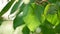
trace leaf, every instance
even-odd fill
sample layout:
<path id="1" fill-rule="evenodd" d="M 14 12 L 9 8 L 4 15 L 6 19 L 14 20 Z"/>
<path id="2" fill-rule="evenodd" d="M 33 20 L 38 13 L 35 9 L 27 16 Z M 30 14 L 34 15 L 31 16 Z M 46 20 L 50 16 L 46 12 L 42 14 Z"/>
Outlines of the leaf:
<path id="1" fill-rule="evenodd" d="M 42 34 L 55 34 L 56 33 L 54 29 L 52 27 L 54 26 L 50 23 L 48 23 L 50 22 L 46 20 L 44 21 L 45 23 L 44 24 L 40 26 Z"/>
<path id="2" fill-rule="evenodd" d="M 30 3 L 34 3 L 35 0 L 30 0 Z"/>
<path id="3" fill-rule="evenodd" d="M 50 6 L 50 4 L 47 4 L 44 10 L 44 15 L 46 15 L 48 10 L 49 10 Z"/>
<path id="4" fill-rule="evenodd" d="M 57 14 L 53 15 L 49 15 L 47 16 L 47 20 L 52 24 L 56 26 L 57 25 L 59 24 L 57 16 Z"/>
<path id="5" fill-rule="evenodd" d="M 51 3 L 56 3 L 57 0 L 47 0 Z"/>
<path id="6" fill-rule="evenodd" d="M 11 12 L 10 14 L 14 13 L 18 8 L 21 2 L 21 0 L 17 1 L 19 2 L 16 2 L 14 6 L 12 7 Z"/>
<path id="7" fill-rule="evenodd" d="M 42 26 L 41 29 L 42 34 L 56 34 L 56 33 L 53 29 L 45 27 L 46 26 Z"/>
<path id="8" fill-rule="evenodd" d="M 23 16 L 19 15 L 17 15 L 13 22 L 13 26 L 15 30 L 18 26 L 19 26 L 23 24 L 25 24 L 23 20 Z"/>
<path id="9" fill-rule="evenodd" d="M 44 15 L 43 17 L 44 7 L 40 5 L 36 5 L 35 3 L 34 11 L 36 16 L 39 20 L 42 24 L 43 23 L 45 19 Z"/>
<path id="10" fill-rule="evenodd" d="M 26 16 L 28 12 L 30 4 L 29 4 L 25 5 L 25 6 L 22 12 L 23 12 L 23 15 Z"/>
<path id="11" fill-rule="evenodd" d="M 24 34 L 30 34 L 30 31 L 27 26 L 25 26 L 22 31 L 23 33 Z"/>
<path id="12" fill-rule="evenodd" d="M 21 4 L 23 5 L 18 9 L 20 9 L 18 15 L 21 11 L 22 13 L 24 8 L 25 8 L 25 4 Z"/>
<path id="13" fill-rule="evenodd" d="M 55 28 L 56 33 L 60 33 L 60 22 Z"/>
<path id="14" fill-rule="evenodd" d="M 47 20 L 52 24 L 55 26 L 56 26 L 60 23 L 58 21 L 57 12 L 58 10 L 56 5 L 54 4 L 48 4 L 45 9 L 44 11 L 44 15 Z"/>
<path id="15" fill-rule="evenodd" d="M 11 0 L 2 10 L 0 13 L 0 17 L 1 16 L 8 11 L 11 6 L 14 2 L 16 0 Z"/>
<path id="16" fill-rule="evenodd" d="M 45 16 L 47 20 L 49 21 L 51 24 L 53 24 L 54 26 L 57 26 L 60 23 L 58 22 L 57 12 L 58 11 L 55 4 L 52 4 L 48 6 L 49 7 L 48 10 L 46 9 L 46 11 L 45 11 Z M 46 8 L 47 8 L 47 7 Z"/>
<path id="17" fill-rule="evenodd" d="M 29 9 L 26 9 L 27 8 L 29 8 L 24 6 L 28 6 L 23 4 L 24 5 L 20 8 L 21 10 L 20 9 L 18 14 L 17 14 L 15 19 L 14 20 L 14 24 L 13 22 L 14 26 L 13 25 L 14 29 L 17 29 L 15 28 L 23 24 L 24 24 L 23 17 L 25 14 L 23 15 L 24 14 L 20 15 L 21 12 L 20 11 L 24 12 L 25 9 L 27 10 Z"/>
<path id="18" fill-rule="evenodd" d="M 40 23 L 38 19 L 35 15 L 33 10 L 29 5 L 29 9 L 26 16 L 23 18 L 25 23 L 30 30 L 31 31 L 33 31 L 34 32 L 36 28 L 40 25 Z"/>
<path id="19" fill-rule="evenodd" d="M 58 9 L 57 14 L 57 15 L 60 22 L 60 1 L 57 1 L 56 4 L 58 8 L 56 9 Z"/>

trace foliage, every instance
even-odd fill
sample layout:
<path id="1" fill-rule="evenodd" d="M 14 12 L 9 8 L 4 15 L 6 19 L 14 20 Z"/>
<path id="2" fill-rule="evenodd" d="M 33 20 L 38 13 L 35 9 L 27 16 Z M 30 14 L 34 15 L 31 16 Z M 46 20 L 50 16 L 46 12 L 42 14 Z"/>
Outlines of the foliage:
<path id="1" fill-rule="evenodd" d="M 42 34 L 56 34 L 57 33 L 59 34 L 60 33 L 60 25 L 59 24 L 60 24 L 60 0 L 45 0 L 44 2 L 43 0 L 29 0 L 28 1 L 27 0 L 26 1 L 24 0 L 22 1 L 22 0 L 19 0 L 14 4 L 14 6 L 12 7 L 11 12 L 10 14 L 13 14 L 15 12 L 17 13 L 15 14 L 16 17 L 15 17 L 15 19 L 13 20 L 13 26 L 15 30 L 17 27 L 20 26 L 20 25 L 25 24 L 26 26 L 23 28 L 22 32 L 25 34 L 29 34 L 29 32 L 35 32 L 37 28 L 40 27 L 41 28 L 41 32 Z M 14 2 L 17 0 L 12 0 L 2 9 L 2 11 L 0 12 L 0 17 L 7 12 Z M 3 20 L 1 20 L 2 18 L 0 18 L 0 25 L 2 23 Z M 23 1 L 24 1 L 24 2 Z M 17 10 L 18 10 L 18 11 Z M 17 12 L 16 11 L 17 11 Z M 21 13 L 22 13 L 22 14 Z"/>

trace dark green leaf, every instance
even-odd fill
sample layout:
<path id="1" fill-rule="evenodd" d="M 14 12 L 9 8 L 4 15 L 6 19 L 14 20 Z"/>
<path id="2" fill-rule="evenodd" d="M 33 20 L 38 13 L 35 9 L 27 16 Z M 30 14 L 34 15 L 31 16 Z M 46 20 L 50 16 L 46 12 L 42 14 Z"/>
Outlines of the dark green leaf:
<path id="1" fill-rule="evenodd" d="M 0 13 L 0 17 L 1 16 L 8 11 L 10 7 L 11 7 L 15 0 L 11 0 L 2 10 Z"/>
<path id="2" fill-rule="evenodd" d="M 55 28 L 56 33 L 60 33 L 60 24 L 58 24 Z"/>
<path id="3" fill-rule="evenodd" d="M 27 26 L 25 26 L 22 31 L 23 33 L 24 34 L 30 34 L 30 31 Z"/>
<path id="4" fill-rule="evenodd" d="M 44 26 L 41 27 L 42 32 L 41 30 L 42 34 L 56 34 L 54 30 L 52 29 L 50 29 Z"/>
<path id="5" fill-rule="evenodd" d="M 56 13 L 55 15 L 49 15 L 48 14 L 47 19 L 51 24 L 55 25 L 55 26 L 59 24 L 58 18 Z"/>
<path id="6" fill-rule="evenodd" d="M 18 14 L 23 11 L 24 7 L 25 9 L 25 4 L 21 4 L 23 5 L 18 9 L 20 9 Z"/>
<path id="7" fill-rule="evenodd" d="M 51 27 L 53 27 L 52 23 L 51 25 L 46 19 L 44 25 L 42 25 L 40 26 L 42 34 L 56 34 L 55 30 Z"/>
<path id="8" fill-rule="evenodd" d="M 44 9 L 44 7 L 40 5 L 39 7 L 39 5 L 35 5 L 34 10 L 36 16 L 41 23 L 44 22 L 45 18 L 43 15 Z"/>
<path id="9" fill-rule="evenodd" d="M 47 0 L 51 3 L 56 3 L 57 0 Z"/>
<path id="10" fill-rule="evenodd" d="M 35 0 L 30 0 L 30 3 L 34 3 Z"/>
<path id="11" fill-rule="evenodd" d="M 18 15 L 17 15 L 13 22 L 13 26 L 15 30 L 18 26 L 19 26 L 23 24 L 24 24 L 23 17 L 24 16 Z"/>
<path id="12" fill-rule="evenodd" d="M 15 12 L 18 8 L 21 2 L 21 0 L 19 0 L 19 1 L 15 3 L 16 4 L 12 7 L 11 11 L 11 14 Z"/>
<path id="13" fill-rule="evenodd" d="M 59 24 L 58 18 L 57 15 L 57 10 L 58 12 L 57 7 L 55 4 L 51 4 L 46 6 L 44 14 L 47 20 L 52 24 L 56 26 Z"/>

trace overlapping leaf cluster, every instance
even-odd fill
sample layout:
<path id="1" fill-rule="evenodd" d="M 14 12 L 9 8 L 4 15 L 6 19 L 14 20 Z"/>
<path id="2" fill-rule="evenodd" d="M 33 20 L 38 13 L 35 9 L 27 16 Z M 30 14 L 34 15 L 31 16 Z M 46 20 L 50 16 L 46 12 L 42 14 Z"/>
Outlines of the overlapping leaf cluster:
<path id="1" fill-rule="evenodd" d="M 23 3 L 20 7 L 21 0 L 19 0 L 19 1 L 15 3 L 15 4 L 11 10 L 11 13 L 9 14 L 13 14 L 17 9 L 18 11 L 15 18 L 13 24 L 14 29 L 15 29 L 19 26 L 25 24 L 26 25 L 23 29 L 24 34 L 29 34 L 31 30 L 33 33 L 36 29 L 36 28 L 40 27 L 42 31 L 41 30 L 42 34 L 54 34 L 58 33 L 59 34 L 60 32 L 60 0 L 48 0 L 49 3 L 45 2 L 47 3 L 43 2 L 42 4 L 37 5 L 35 2 L 35 0 L 30 0 L 30 3 L 26 4 Z M 0 13 L 0 17 L 5 13 L 6 13 L 11 6 L 14 2 L 16 0 L 13 0 L 11 1 L 4 7 Z M 20 10 L 18 10 L 18 9 L 19 9 Z M 22 13 L 22 14 L 21 15 L 21 13 Z M 0 20 L 1 20 L 1 19 L 0 18 Z"/>

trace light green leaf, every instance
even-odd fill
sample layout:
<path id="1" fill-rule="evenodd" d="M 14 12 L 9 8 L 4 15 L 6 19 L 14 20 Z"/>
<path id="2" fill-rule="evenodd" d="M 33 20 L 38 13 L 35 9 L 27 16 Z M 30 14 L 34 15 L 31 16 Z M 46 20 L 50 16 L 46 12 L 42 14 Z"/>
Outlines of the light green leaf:
<path id="1" fill-rule="evenodd" d="M 56 13 L 55 15 L 47 15 L 47 20 L 52 24 L 56 26 L 59 24 L 58 18 Z"/>
<path id="2" fill-rule="evenodd" d="M 50 8 L 46 9 L 48 11 L 45 11 L 45 16 L 48 21 L 55 26 L 57 26 L 59 23 L 57 15 L 57 10 L 58 12 L 57 7 L 55 4 L 50 4 L 48 7 Z M 46 8 L 47 8 L 47 7 L 46 6 Z"/>
<path id="3" fill-rule="evenodd" d="M 44 10 L 44 15 L 46 15 L 48 10 L 49 10 L 51 4 L 50 4 L 46 5 L 46 6 Z"/>
<path id="4" fill-rule="evenodd" d="M 28 27 L 30 30 L 31 31 L 33 31 L 34 32 L 36 28 L 40 25 L 40 21 L 38 19 L 35 15 L 33 10 L 30 6 L 26 16 L 23 18 L 25 22 L 25 23 Z"/>

